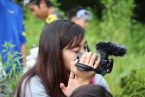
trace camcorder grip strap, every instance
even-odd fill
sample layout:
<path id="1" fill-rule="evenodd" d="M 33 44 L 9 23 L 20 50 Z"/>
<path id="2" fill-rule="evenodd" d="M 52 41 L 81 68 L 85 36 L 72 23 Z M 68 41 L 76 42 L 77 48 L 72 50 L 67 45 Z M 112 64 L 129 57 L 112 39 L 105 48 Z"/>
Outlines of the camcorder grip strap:
<path id="1" fill-rule="evenodd" d="M 84 64 L 78 63 L 76 64 L 77 68 L 78 69 L 84 71 L 93 71 L 94 69 L 90 66 Z"/>
<path id="2" fill-rule="evenodd" d="M 76 65 L 78 70 L 87 71 L 93 71 L 98 74 L 105 75 L 106 74 L 106 70 L 105 72 L 102 68 L 98 68 L 96 69 L 90 66 L 84 64 L 78 63 Z"/>
<path id="3" fill-rule="evenodd" d="M 90 66 L 84 64 L 78 63 L 76 64 L 77 68 L 78 69 L 84 71 L 92 71 L 96 72 L 98 70 Z"/>

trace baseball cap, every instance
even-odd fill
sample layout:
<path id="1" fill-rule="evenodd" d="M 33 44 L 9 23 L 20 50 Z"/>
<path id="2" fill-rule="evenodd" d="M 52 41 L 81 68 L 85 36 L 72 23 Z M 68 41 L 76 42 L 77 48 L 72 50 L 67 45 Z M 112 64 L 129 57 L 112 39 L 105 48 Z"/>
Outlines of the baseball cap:
<path id="1" fill-rule="evenodd" d="M 84 9 L 81 9 L 77 11 L 76 16 L 78 18 L 83 18 L 89 20 L 91 19 L 91 13 L 88 11 Z"/>

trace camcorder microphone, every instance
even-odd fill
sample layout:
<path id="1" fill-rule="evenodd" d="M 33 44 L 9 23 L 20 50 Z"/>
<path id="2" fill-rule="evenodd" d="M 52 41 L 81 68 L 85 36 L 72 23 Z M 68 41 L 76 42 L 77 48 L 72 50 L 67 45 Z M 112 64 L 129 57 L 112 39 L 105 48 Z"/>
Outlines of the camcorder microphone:
<path id="1" fill-rule="evenodd" d="M 126 54 L 127 50 L 127 46 L 114 42 L 105 41 L 101 41 L 101 42 L 96 43 L 96 50 L 100 55 L 100 63 L 98 67 L 97 68 L 97 69 L 94 68 L 90 66 L 83 64 L 79 63 L 78 61 L 77 65 L 76 63 L 77 69 L 85 71 L 94 71 L 98 74 L 100 74 L 104 76 L 105 75 L 108 73 L 111 73 L 113 66 L 113 59 L 109 59 L 109 56 L 124 56 Z M 77 55 L 77 59 L 80 59 L 83 53 L 79 52 Z"/>

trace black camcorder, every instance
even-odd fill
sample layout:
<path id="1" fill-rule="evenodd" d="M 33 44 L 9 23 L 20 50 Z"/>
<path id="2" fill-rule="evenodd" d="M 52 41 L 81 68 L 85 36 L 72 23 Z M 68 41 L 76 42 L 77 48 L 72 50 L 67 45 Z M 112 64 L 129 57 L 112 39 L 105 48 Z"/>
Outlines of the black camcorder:
<path id="1" fill-rule="evenodd" d="M 98 74 L 100 74 L 104 76 L 105 74 L 110 73 L 111 73 L 113 66 L 113 59 L 109 59 L 109 56 L 124 56 L 126 54 L 127 50 L 127 46 L 117 43 L 113 42 L 105 41 L 100 42 L 96 43 L 96 50 L 100 55 L 100 63 L 98 67 L 96 68 L 98 69 L 93 68 L 93 67 L 83 64 L 79 63 L 78 61 L 77 65 L 76 63 L 77 69 L 85 71 L 93 71 L 97 73 Z M 83 53 L 79 52 L 77 55 L 77 59 L 80 59 Z"/>

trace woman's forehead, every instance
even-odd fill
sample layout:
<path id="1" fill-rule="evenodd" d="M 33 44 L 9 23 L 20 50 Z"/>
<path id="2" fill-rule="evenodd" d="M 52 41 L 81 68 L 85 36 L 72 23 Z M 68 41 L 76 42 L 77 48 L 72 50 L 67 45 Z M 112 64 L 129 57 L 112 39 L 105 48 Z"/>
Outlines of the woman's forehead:
<path id="1" fill-rule="evenodd" d="M 76 46 L 79 47 L 83 46 L 87 44 L 86 38 L 82 38 L 84 39 Z"/>
<path id="2" fill-rule="evenodd" d="M 73 43 L 70 44 L 66 47 L 64 48 L 69 49 L 73 49 L 74 48 L 83 46 L 87 44 L 87 42 L 85 38 L 84 38 L 80 41 L 79 41 L 76 39 L 74 39 Z"/>

